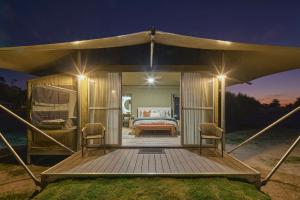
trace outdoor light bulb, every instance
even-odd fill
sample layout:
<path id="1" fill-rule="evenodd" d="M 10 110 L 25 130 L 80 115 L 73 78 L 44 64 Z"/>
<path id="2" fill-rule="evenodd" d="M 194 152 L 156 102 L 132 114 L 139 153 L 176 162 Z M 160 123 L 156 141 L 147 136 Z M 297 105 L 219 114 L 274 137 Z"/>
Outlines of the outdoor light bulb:
<path id="1" fill-rule="evenodd" d="M 82 42 L 80 41 L 73 41 L 72 43 L 76 45 Z"/>
<path id="2" fill-rule="evenodd" d="M 79 81 L 80 80 L 83 80 L 87 77 L 85 75 L 81 74 L 79 75 L 78 76 Z"/>
<path id="3" fill-rule="evenodd" d="M 227 45 L 231 45 L 233 43 L 229 41 L 217 40 L 220 44 Z"/>
<path id="4" fill-rule="evenodd" d="M 216 77 L 220 80 L 224 80 L 226 77 L 226 75 L 222 74 L 221 74 Z"/>
<path id="5" fill-rule="evenodd" d="M 155 81 L 156 80 L 152 77 L 148 77 L 147 80 L 147 81 L 149 84 L 153 84 Z"/>

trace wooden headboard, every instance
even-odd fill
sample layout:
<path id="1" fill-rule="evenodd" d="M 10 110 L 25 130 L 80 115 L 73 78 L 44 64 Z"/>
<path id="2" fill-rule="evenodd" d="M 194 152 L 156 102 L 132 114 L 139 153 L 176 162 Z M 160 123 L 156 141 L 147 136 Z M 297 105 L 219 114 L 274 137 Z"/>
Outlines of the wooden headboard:
<path id="1" fill-rule="evenodd" d="M 166 118 L 170 118 L 171 116 L 171 107 L 138 107 L 137 110 L 138 115 L 137 113 L 138 118 L 152 117 L 156 117 L 159 118 L 159 117 Z"/>

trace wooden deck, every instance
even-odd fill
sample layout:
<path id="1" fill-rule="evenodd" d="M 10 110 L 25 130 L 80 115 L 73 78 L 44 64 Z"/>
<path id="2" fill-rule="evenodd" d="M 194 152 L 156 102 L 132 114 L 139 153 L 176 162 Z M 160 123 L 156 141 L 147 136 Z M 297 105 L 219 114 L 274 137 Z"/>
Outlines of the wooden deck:
<path id="1" fill-rule="evenodd" d="M 53 181 L 62 178 L 89 177 L 116 176 L 157 176 L 180 177 L 199 177 L 204 176 L 208 177 L 215 176 L 221 176 L 230 178 L 241 179 L 256 184 L 260 181 L 260 173 L 241 162 L 226 154 L 222 157 L 213 151 L 205 150 L 202 155 L 183 148 L 164 148 L 162 153 L 160 152 L 141 152 L 140 149 L 118 149 L 104 155 L 102 150 L 90 150 L 86 156 L 82 157 L 80 152 L 76 153 L 49 169 L 42 173 L 42 181 L 45 183 Z"/>

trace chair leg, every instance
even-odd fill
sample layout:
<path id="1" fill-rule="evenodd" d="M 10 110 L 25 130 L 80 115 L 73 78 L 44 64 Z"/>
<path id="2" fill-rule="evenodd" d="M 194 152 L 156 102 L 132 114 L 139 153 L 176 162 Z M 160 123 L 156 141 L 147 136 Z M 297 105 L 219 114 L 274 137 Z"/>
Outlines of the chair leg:
<path id="1" fill-rule="evenodd" d="M 215 148 L 215 153 L 217 151 L 216 144 L 216 140 L 214 139 L 212 139 L 213 145 L 214 150 Z"/>
<path id="2" fill-rule="evenodd" d="M 84 155 L 84 147 L 83 140 L 82 138 L 81 150 L 82 158 Z"/>
<path id="3" fill-rule="evenodd" d="M 200 146 L 199 150 L 201 156 L 202 153 L 202 139 L 200 135 L 200 143 L 199 148 Z"/>
<path id="4" fill-rule="evenodd" d="M 222 152 L 222 158 L 223 156 L 223 152 L 224 146 L 223 139 L 221 139 L 221 152 L 222 150 L 221 154 Z"/>
<path id="5" fill-rule="evenodd" d="M 105 139 L 105 135 L 102 139 L 103 142 L 104 154 L 106 154 L 106 148 Z"/>

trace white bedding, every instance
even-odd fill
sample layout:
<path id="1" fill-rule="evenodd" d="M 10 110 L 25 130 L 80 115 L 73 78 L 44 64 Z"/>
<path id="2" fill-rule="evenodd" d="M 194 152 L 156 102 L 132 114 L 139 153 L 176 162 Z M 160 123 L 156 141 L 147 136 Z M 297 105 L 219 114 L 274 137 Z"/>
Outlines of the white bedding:
<path id="1" fill-rule="evenodd" d="M 138 119 L 133 122 L 133 126 L 135 127 L 141 125 L 146 125 L 144 124 L 149 125 L 147 124 L 152 125 L 150 124 L 155 125 L 155 124 L 162 125 L 172 125 L 176 127 L 177 129 L 177 124 L 176 120 L 172 119 L 152 119 L 146 118 L 148 119 Z"/>

